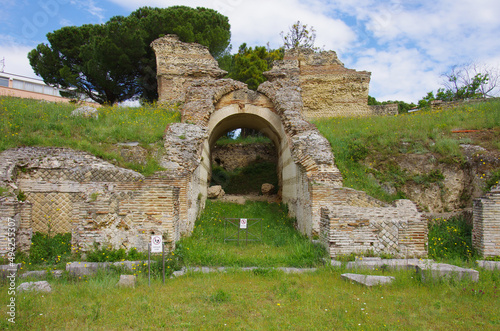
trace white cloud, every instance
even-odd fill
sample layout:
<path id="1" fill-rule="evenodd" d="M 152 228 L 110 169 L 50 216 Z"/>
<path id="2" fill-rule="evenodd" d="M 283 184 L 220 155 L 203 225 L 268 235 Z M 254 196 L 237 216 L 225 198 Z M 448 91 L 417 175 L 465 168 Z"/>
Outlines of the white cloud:
<path id="1" fill-rule="evenodd" d="M 324 5 L 324 1 L 314 0 L 301 1 L 297 0 L 252 0 L 214 0 L 210 1 L 190 0 L 186 1 L 134 0 L 110 0 L 113 2 L 130 10 L 134 10 L 143 6 L 150 6 L 167 7 L 175 5 L 183 5 L 193 7 L 203 7 L 215 9 L 228 17 L 231 25 L 233 52 L 245 41 L 249 46 L 264 45 L 269 41 L 272 48 L 282 46 L 280 31 L 287 31 L 289 26 L 299 20 L 304 24 L 314 27 L 317 32 L 316 45 L 320 47 L 324 45 L 326 49 L 335 49 L 341 51 L 349 47 L 355 40 L 356 36 L 350 27 L 342 21 L 328 16 L 324 11 L 328 8 Z"/>
<path id="2" fill-rule="evenodd" d="M 60 19 L 59 23 L 62 27 L 67 26 L 71 26 L 75 24 L 71 23 L 73 22 L 67 19 L 63 18 L 61 19 Z"/>
<path id="3" fill-rule="evenodd" d="M 86 11 L 92 15 L 97 17 L 101 23 L 104 23 L 105 18 L 104 13 L 104 9 L 99 7 L 96 5 L 94 0 L 71 0 L 71 4 L 76 5 L 78 9 L 82 9 Z"/>
<path id="4" fill-rule="evenodd" d="M 433 63 L 426 59 L 415 49 L 398 48 L 384 51 L 370 49 L 360 54 L 356 61 L 352 64 L 359 70 L 364 69 L 371 72 L 370 95 L 375 96 L 379 101 L 390 100 L 402 100 L 406 102 L 415 102 L 424 96 L 428 91 L 435 90 L 439 87 L 440 72 Z"/>
<path id="5" fill-rule="evenodd" d="M 28 60 L 27 55 L 34 47 L 24 46 L 13 44 L 11 43 L 6 45 L 2 43 L 5 41 L 0 39 L 2 46 L 0 52 L 0 59 L 5 58 L 5 66 L 4 71 L 10 73 L 28 77 L 37 78 L 30 65 Z"/>

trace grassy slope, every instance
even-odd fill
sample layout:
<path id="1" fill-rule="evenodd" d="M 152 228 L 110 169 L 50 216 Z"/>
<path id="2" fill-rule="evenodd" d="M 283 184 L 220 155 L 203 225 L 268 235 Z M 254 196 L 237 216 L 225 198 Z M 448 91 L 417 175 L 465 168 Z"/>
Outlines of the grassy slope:
<path id="1" fill-rule="evenodd" d="M 500 101 L 447 110 L 426 111 L 390 117 L 348 118 L 336 118 L 316 120 L 313 122 L 332 145 L 336 163 L 344 178 L 345 186 L 365 191 L 369 194 L 382 200 L 389 201 L 401 198 L 399 194 L 390 195 L 383 190 L 376 179 L 382 180 L 396 181 L 404 175 L 389 160 L 409 152 L 419 154 L 432 153 L 438 157 L 438 162 L 462 164 L 463 160 L 462 152 L 459 146 L 462 143 L 478 143 L 466 138 L 459 138 L 450 131 L 458 129 L 472 129 L 477 130 L 496 129 L 496 136 L 485 147 L 492 149 L 500 150 Z M 363 165 L 365 158 L 375 160 L 377 164 Z M 369 172 L 376 176 L 368 176 Z"/>
<path id="2" fill-rule="evenodd" d="M 180 114 L 174 109 L 166 109 L 154 106 L 147 106 L 138 108 L 116 107 L 99 107 L 99 119 L 95 119 L 69 116 L 77 106 L 70 104 L 58 104 L 32 100 L 7 97 L 0 97 L 0 151 L 21 146 L 42 146 L 67 147 L 88 152 L 118 165 L 136 170 L 148 175 L 159 168 L 154 159 L 150 158 L 146 165 L 126 163 L 120 153 L 116 151 L 116 143 L 139 142 L 141 146 L 147 150 L 151 150 L 154 145 L 162 145 L 164 132 L 167 125 L 180 120 Z"/>

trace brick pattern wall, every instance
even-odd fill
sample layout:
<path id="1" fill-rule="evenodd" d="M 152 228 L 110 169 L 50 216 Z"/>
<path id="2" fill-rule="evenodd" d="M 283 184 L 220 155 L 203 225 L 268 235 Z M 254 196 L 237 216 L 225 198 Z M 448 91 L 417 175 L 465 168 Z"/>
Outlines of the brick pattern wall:
<path id="1" fill-rule="evenodd" d="M 328 248 L 331 257 L 343 255 L 371 252 L 377 254 L 391 254 L 397 257 L 419 257 L 427 255 L 427 222 L 414 204 L 408 200 L 398 200 L 394 206 L 378 207 L 364 207 L 348 205 L 344 203 L 330 203 L 321 208 L 320 240 Z"/>
<path id="2" fill-rule="evenodd" d="M 473 228 L 472 239 L 473 247 L 484 257 L 500 256 L 500 186 L 498 186 L 481 198 L 474 200 L 473 213 Z"/>
<path id="3" fill-rule="evenodd" d="M 5 161 L 0 168 L 0 174 L 3 185 L 8 182 L 16 186 L 26 194 L 26 201 L 19 202 L 13 198 L 4 198 L 0 203 L 0 254 L 5 251 L 1 238 L 5 233 L 1 226 L 8 217 L 14 218 L 19 221 L 16 239 L 18 250 L 29 251 L 33 232 L 72 233 L 72 244 L 84 251 L 91 249 L 95 244 L 128 249 L 135 247 L 144 251 L 152 234 L 163 235 L 170 249 L 174 248 L 176 242 L 180 237 L 180 223 L 181 201 L 185 207 L 182 211 L 187 214 L 187 199 L 185 195 L 181 199 L 180 192 L 187 192 L 189 176 L 158 176 L 154 178 L 147 178 L 133 171 L 119 168 L 85 153 L 68 149 L 50 148 L 22 148 L 2 152 L 0 156 Z"/>

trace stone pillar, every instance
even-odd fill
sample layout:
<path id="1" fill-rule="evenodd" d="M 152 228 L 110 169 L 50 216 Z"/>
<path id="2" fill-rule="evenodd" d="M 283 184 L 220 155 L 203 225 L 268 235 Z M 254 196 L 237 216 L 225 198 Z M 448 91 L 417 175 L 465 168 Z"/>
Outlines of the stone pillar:
<path id="1" fill-rule="evenodd" d="M 222 78 L 227 72 L 219 68 L 217 62 L 209 52 L 208 47 L 193 43 L 187 43 L 180 41 L 176 35 L 167 35 L 152 41 L 151 46 L 156 53 L 157 65 L 157 73 L 159 102 L 184 102 L 186 97 L 186 92 L 190 85 L 196 80 L 205 80 Z"/>

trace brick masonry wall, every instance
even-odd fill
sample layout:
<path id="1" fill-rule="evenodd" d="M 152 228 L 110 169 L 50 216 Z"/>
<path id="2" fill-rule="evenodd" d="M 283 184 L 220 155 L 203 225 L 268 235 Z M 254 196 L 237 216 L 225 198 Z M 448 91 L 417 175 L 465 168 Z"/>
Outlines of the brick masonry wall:
<path id="1" fill-rule="evenodd" d="M 170 250 L 175 247 L 175 243 L 180 237 L 180 221 L 181 201 L 185 208 L 183 212 L 187 214 L 187 199 L 186 194 L 181 199 L 180 192 L 186 193 L 188 184 L 189 176 L 179 176 L 170 175 L 147 178 L 133 171 L 116 167 L 86 153 L 58 148 L 22 148 L 2 152 L 0 156 L 4 161 L 0 168 L 0 177 L 3 185 L 16 186 L 26 194 L 26 201 L 20 203 L 13 198 L 4 198 L 0 202 L 0 253 L 6 249 L 2 245 L 1 236 L 6 234 L 1 228 L 6 218 L 11 217 L 19 221 L 16 239 L 18 249 L 28 252 L 33 233 L 38 232 L 47 233 L 50 228 L 51 233 L 72 233 L 72 244 L 84 251 L 91 249 L 95 244 L 128 249 L 135 247 L 141 250 L 145 250 L 152 234 L 163 236 Z"/>
<path id="2" fill-rule="evenodd" d="M 19 233 L 20 217 L 21 219 L 20 211 L 22 203 L 15 198 L 11 197 L 2 197 L 0 200 L 0 256 L 4 256 L 9 250 L 8 234 L 9 232 L 9 220 L 15 220 L 15 233 Z"/>
<path id="3" fill-rule="evenodd" d="M 321 209 L 320 240 L 327 248 L 332 257 L 354 253 L 361 253 L 372 252 L 376 254 L 391 254 L 397 257 L 419 257 L 427 255 L 427 222 L 417 208 L 415 204 L 408 200 L 398 200 L 394 206 L 380 207 L 366 207 L 352 206 L 339 203 L 326 205 Z"/>
<path id="4" fill-rule="evenodd" d="M 483 197 L 474 200 L 473 213 L 473 228 L 472 239 L 473 247 L 484 257 L 500 256 L 500 186 L 498 186 Z"/>

